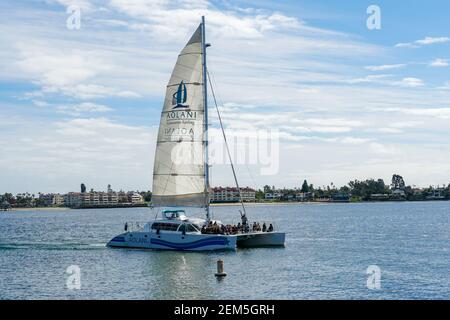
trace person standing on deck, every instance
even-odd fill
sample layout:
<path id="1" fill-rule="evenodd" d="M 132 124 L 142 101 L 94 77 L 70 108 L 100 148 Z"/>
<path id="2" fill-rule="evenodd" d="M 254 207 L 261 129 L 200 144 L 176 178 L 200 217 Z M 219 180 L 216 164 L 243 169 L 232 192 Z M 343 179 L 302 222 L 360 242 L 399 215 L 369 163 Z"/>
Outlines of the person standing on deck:
<path id="1" fill-rule="evenodd" d="M 248 232 L 248 220 L 245 213 L 242 213 L 242 211 L 239 211 L 241 215 L 242 226 L 243 230 L 245 233 Z"/>

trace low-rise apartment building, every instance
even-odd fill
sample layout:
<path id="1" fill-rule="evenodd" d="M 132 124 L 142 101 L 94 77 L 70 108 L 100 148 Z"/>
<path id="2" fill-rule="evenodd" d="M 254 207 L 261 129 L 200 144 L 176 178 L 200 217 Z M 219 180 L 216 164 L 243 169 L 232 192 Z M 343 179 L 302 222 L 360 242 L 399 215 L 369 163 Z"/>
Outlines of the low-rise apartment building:
<path id="1" fill-rule="evenodd" d="M 211 202 L 221 203 L 228 202 L 240 202 L 239 190 L 235 187 L 216 187 L 212 189 Z M 244 202 L 250 202 L 255 201 L 256 197 L 256 192 L 254 189 L 247 187 L 243 188 L 240 188 L 241 197 Z"/>
<path id="2" fill-rule="evenodd" d="M 50 193 L 48 194 L 39 194 L 39 199 L 43 206 L 59 206 L 64 205 L 64 197 L 63 195 Z"/>

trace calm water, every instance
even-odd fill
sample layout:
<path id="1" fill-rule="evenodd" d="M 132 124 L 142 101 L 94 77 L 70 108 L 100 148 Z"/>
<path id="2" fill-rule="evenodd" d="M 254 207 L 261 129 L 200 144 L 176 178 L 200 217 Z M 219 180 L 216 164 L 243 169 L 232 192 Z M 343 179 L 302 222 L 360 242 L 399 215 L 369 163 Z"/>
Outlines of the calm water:
<path id="1" fill-rule="evenodd" d="M 241 249 L 236 252 L 199 253 L 130 250 L 105 248 L 105 242 L 122 231 L 124 221 L 145 221 L 151 216 L 148 208 L 51 211 L 31 211 L 0 213 L 0 299 L 250 299 L 450 299 L 450 202 L 425 203 L 386 203 L 278 206 L 250 206 L 247 211 L 251 219 L 275 221 L 278 227 L 287 232 L 287 246 L 283 249 Z M 66 286 L 66 267 L 77 264 L 81 269 L 81 290 L 69 290 Z M 366 269 L 370 264 L 381 267 L 381 290 L 369 290 L 366 285 L 367 280 Z M 214 207 L 215 218 L 230 222 L 238 219 L 237 207 Z M 229 276 L 222 282 L 216 281 L 214 275 L 217 258 L 223 258 Z"/>

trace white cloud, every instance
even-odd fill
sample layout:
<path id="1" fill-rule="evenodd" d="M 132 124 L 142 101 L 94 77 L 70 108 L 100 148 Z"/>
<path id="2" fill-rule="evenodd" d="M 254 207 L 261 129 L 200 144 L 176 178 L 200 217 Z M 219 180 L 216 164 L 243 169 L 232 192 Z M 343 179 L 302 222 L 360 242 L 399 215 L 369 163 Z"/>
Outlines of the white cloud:
<path id="1" fill-rule="evenodd" d="M 450 42 L 450 38 L 448 37 L 427 37 L 424 39 L 416 41 L 417 44 L 422 45 L 427 45 L 439 43 L 445 43 Z"/>
<path id="2" fill-rule="evenodd" d="M 68 109 L 98 99 L 112 97 L 144 97 L 137 102 L 149 102 L 147 111 L 159 113 L 165 87 L 177 54 L 199 22 L 201 14 L 207 13 L 208 40 L 213 44 L 209 52 L 209 66 L 217 81 L 216 89 L 225 102 L 224 117 L 227 128 L 248 135 L 260 128 L 275 128 L 281 131 L 282 148 L 291 150 L 282 156 L 283 170 L 270 183 L 292 185 L 302 175 L 307 174 L 324 184 L 332 177 L 343 182 L 358 175 L 392 174 L 402 161 L 401 155 L 390 152 L 394 149 L 404 151 L 408 143 L 416 144 L 407 152 L 411 175 L 420 182 L 431 178 L 418 171 L 424 162 L 419 155 L 425 151 L 437 159 L 436 166 L 443 170 L 446 162 L 438 159 L 448 147 L 448 142 L 443 140 L 449 133 L 446 123 L 447 112 L 436 106 L 448 106 L 450 92 L 431 90 L 423 85 L 429 79 L 407 78 L 376 74 L 364 76 L 362 68 L 372 71 L 398 70 L 403 64 L 382 64 L 393 60 L 391 52 L 381 47 L 362 42 L 351 35 L 316 28 L 287 12 L 283 14 L 266 10 L 220 10 L 210 2 L 164 1 L 137 1 L 113 1 L 107 14 L 98 11 L 84 15 L 80 32 L 69 32 L 61 26 L 61 8 L 19 13 L 12 23 L 9 13 L 2 24 L 0 62 L 0 77 L 7 82 L 14 81 L 39 87 L 30 97 L 43 107 L 34 112 L 48 112 L 46 101 L 57 101 Z M 49 122 L 46 128 L 35 128 L 30 120 L 30 129 L 0 140 L 2 146 L 10 144 L 7 157 L 0 160 L 10 172 L 22 171 L 36 180 L 44 175 L 46 184 L 37 183 L 36 186 L 79 185 L 82 176 L 97 177 L 101 187 L 110 179 L 113 185 L 148 187 L 151 183 L 152 146 L 148 144 L 155 136 L 140 136 L 152 128 L 135 127 L 96 116 L 108 113 L 84 111 L 72 114 L 78 118 L 85 114 L 90 118 Z M 414 128 L 408 121 L 424 120 L 420 133 L 405 128 Z M 393 137 L 379 134 L 380 130 L 389 133 L 404 131 L 404 135 Z M 431 150 L 430 142 L 442 141 L 440 150 Z M 123 171 L 129 165 L 133 166 L 130 180 Z M 387 108 L 396 109 L 396 114 L 375 111 Z M 157 123 L 156 118 L 142 119 L 142 123 Z M 46 173 L 43 165 L 59 164 Z M 386 159 L 389 163 L 374 164 L 377 159 Z M 144 172 L 145 177 L 134 177 L 138 172 Z M 302 152 L 291 152 L 302 145 Z M 34 27 L 23 27 L 27 21 Z M 395 124 L 392 119 L 403 120 Z M 331 153 L 334 161 L 328 161 Z"/>
<path id="3" fill-rule="evenodd" d="M 351 137 L 345 137 L 338 140 L 341 141 L 339 142 L 346 144 L 356 145 L 365 144 L 370 141 L 372 141 L 372 139 L 361 138 Z"/>
<path id="4" fill-rule="evenodd" d="M 423 80 L 417 78 L 407 77 L 409 78 L 404 78 L 400 81 L 393 83 L 395 84 L 404 87 L 410 87 L 412 88 L 424 86 L 424 84 Z"/>
<path id="5" fill-rule="evenodd" d="M 67 49 L 68 53 L 63 50 L 53 51 L 36 47 L 32 48 L 27 45 L 20 45 L 19 49 L 22 55 L 22 59 L 17 63 L 22 72 L 36 77 L 34 78 L 45 86 L 63 86 L 72 85 L 91 78 L 102 70 L 109 67 L 104 65 L 101 61 L 96 61 L 96 59 L 87 55 L 82 55 Z"/>
<path id="6" fill-rule="evenodd" d="M 350 84 L 358 84 L 365 83 L 369 84 L 371 83 L 391 86 L 395 86 L 412 88 L 424 86 L 426 84 L 420 79 L 411 77 L 407 77 L 400 80 L 390 80 L 393 76 L 389 74 L 383 74 L 379 75 L 369 75 L 361 78 L 352 79 L 343 81 Z"/>
<path id="7" fill-rule="evenodd" d="M 427 109 L 402 109 L 402 112 L 405 113 L 414 115 L 425 116 L 431 116 L 443 119 L 450 119 L 450 108 L 431 108 Z"/>
<path id="8" fill-rule="evenodd" d="M 235 38 L 253 39 L 262 37 L 264 32 L 283 29 L 294 29 L 299 28 L 302 24 L 298 19 L 275 12 L 269 14 L 253 13 L 241 15 L 231 11 L 221 11 L 216 9 L 207 1 L 192 1 L 188 0 L 168 1 L 151 1 L 137 0 L 133 1 L 121 0 L 110 0 L 110 6 L 116 10 L 125 13 L 131 17 L 143 21 L 130 24 L 131 28 L 150 32 L 157 37 L 163 36 L 167 39 L 175 39 L 185 35 L 190 30 L 192 25 L 198 24 L 200 16 L 204 15 L 207 16 L 209 27 L 213 35 L 218 35 Z"/>
<path id="9" fill-rule="evenodd" d="M 370 148 L 370 149 L 373 153 L 381 155 L 394 155 L 398 153 L 399 151 L 398 149 L 393 146 L 391 146 L 375 142 L 373 142 L 369 144 Z"/>
<path id="10" fill-rule="evenodd" d="M 364 122 L 363 122 L 359 120 L 340 118 L 308 118 L 310 119 L 299 120 L 302 122 L 306 124 L 320 125 L 329 126 L 342 126 L 347 127 L 345 126 L 354 127 L 359 127 L 364 126 Z"/>
<path id="11" fill-rule="evenodd" d="M 446 43 L 450 42 L 450 38 L 448 37 L 426 37 L 426 38 L 412 42 L 408 43 L 399 43 L 394 46 L 397 47 L 402 47 L 417 48 L 423 46 L 429 45 L 442 43 Z"/>
<path id="12" fill-rule="evenodd" d="M 402 128 L 411 128 L 416 127 L 424 123 L 423 121 L 399 121 L 390 124 L 390 127 L 395 128 L 401 129 Z"/>
<path id="13" fill-rule="evenodd" d="M 443 90 L 447 91 L 445 90 L 450 90 L 450 82 L 445 82 L 443 86 L 437 87 L 438 90 Z"/>
<path id="14" fill-rule="evenodd" d="M 381 110 L 381 111 L 392 112 L 397 112 L 410 115 L 419 116 L 426 116 L 435 117 L 441 119 L 450 119 L 450 108 L 444 108 L 446 107 L 442 108 L 386 108 Z"/>
<path id="15" fill-rule="evenodd" d="M 30 81 L 41 88 L 30 93 L 27 97 L 43 99 L 47 95 L 62 95 L 72 98 L 87 100 L 109 97 L 140 97 L 145 96 L 160 97 L 177 54 L 199 22 L 200 14 L 189 13 L 190 2 L 113 1 L 108 7 L 114 14 L 112 20 L 124 22 L 131 29 L 100 26 L 95 22 L 111 18 L 97 11 L 84 21 L 82 32 L 67 32 L 50 23 L 50 26 L 37 24 L 31 34 L 10 26 L 15 35 L 8 40 L 8 29 L 3 36 L 8 46 L 13 46 L 19 38 L 19 44 L 7 52 L 14 52 L 15 57 L 10 60 L 19 70 L 11 68 L 3 74 L 19 75 L 21 79 Z M 336 62 L 343 58 L 374 56 L 380 53 L 380 47 L 354 41 L 350 35 L 308 26 L 297 18 L 269 11 L 244 14 L 233 11 L 221 11 L 207 2 L 194 5 L 195 10 L 207 10 L 208 38 L 214 43 L 210 50 L 210 70 L 214 70 L 222 85 L 221 91 L 226 99 L 234 95 L 238 87 L 247 94 L 239 96 L 239 103 L 260 105 L 262 101 L 285 105 L 316 95 L 322 91 L 307 85 L 304 90 L 297 84 L 305 79 L 318 82 L 334 81 L 342 76 L 337 72 L 347 72 L 347 66 Z M 149 31 L 137 32 L 132 28 L 132 24 L 146 24 Z M 320 53 L 326 57 L 323 63 L 317 58 Z M 177 19 L 176 15 L 183 15 L 183 19 Z M 270 94 L 271 99 L 264 98 Z"/>
<path id="16" fill-rule="evenodd" d="M 434 67 L 448 67 L 450 64 L 449 65 L 449 60 L 445 59 L 439 59 L 439 58 L 430 62 L 429 66 Z"/>
<path id="17" fill-rule="evenodd" d="M 414 121 L 410 120 L 412 121 L 400 121 L 391 123 L 386 127 L 379 128 L 378 131 L 383 133 L 398 134 L 405 132 L 401 129 L 412 128 L 416 128 L 425 123 L 422 121 Z"/>
<path id="18" fill-rule="evenodd" d="M 43 126 L 27 119 L 21 119 L 21 123 L 16 125 L 7 133 L 0 137 L 0 144 L 5 152 L 0 159 L 0 164 L 6 173 L 5 178 L 10 182 L 0 185 L 0 191 L 65 192 L 77 190 L 81 181 L 96 189 L 104 190 L 109 183 L 118 188 L 147 190 L 151 189 L 151 169 L 156 136 L 156 128 L 126 125 L 106 118 L 76 118 L 68 121 L 49 121 Z M 19 175 L 27 178 L 18 180 Z"/>
<path id="19" fill-rule="evenodd" d="M 272 113 L 268 114 L 251 112 L 251 110 L 237 110 L 233 109 L 232 111 L 228 110 L 224 112 L 222 109 L 221 115 L 227 130 L 243 130 L 252 131 L 271 129 L 271 128 L 279 130 L 287 135 L 285 136 L 292 140 L 294 136 L 300 136 L 301 134 L 324 133 L 347 133 L 364 126 L 364 122 L 356 119 L 336 118 L 307 118 L 299 112 L 279 112 L 275 117 Z M 216 115 L 212 114 L 212 122 L 216 121 Z M 305 139 L 304 136 L 299 139 Z"/>
<path id="20" fill-rule="evenodd" d="M 383 84 L 381 83 L 386 83 L 385 79 L 386 79 L 393 76 L 392 75 L 387 74 L 383 74 L 379 75 L 370 75 L 360 78 L 352 79 L 345 81 L 350 84 L 367 83 L 378 83 Z"/>
<path id="21" fill-rule="evenodd" d="M 334 126 L 312 126 L 307 128 L 306 127 L 307 132 L 327 133 L 341 133 L 350 132 L 354 129 L 352 127 Z"/>
<path id="22" fill-rule="evenodd" d="M 398 69 L 402 68 L 406 66 L 406 64 L 392 64 L 390 65 L 369 66 L 366 66 L 365 69 L 372 71 L 383 71 L 387 70 Z"/>
<path id="23" fill-rule="evenodd" d="M 57 107 L 58 112 L 74 116 L 79 116 L 86 115 L 92 113 L 103 113 L 108 112 L 113 110 L 111 108 L 104 105 L 86 102 L 87 103 L 82 103 L 77 105 L 65 106 L 61 106 Z"/>
<path id="24" fill-rule="evenodd" d="M 36 100 L 32 100 L 32 103 L 37 106 L 40 107 L 45 107 L 49 106 L 49 103 L 45 102 L 46 101 Z"/>
<path id="25" fill-rule="evenodd" d="M 45 0 L 46 2 L 51 3 L 56 3 L 61 5 L 65 7 L 68 7 L 73 5 L 79 7 L 81 10 L 86 11 L 90 11 L 94 9 L 94 5 L 88 0 Z"/>
<path id="26" fill-rule="evenodd" d="M 417 46 L 412 43 L 399 43 L 395 45 L 395 47 L 399 47 L 399 48 L 403 47 L 414 48 L 418 48 L 418 46 Z"/>
<path id="27" fill-rule="evenodd" d="M 402 130 L 395 128 L 387 127 L 383 127 L 385 128 L 379 128 L 378 131 L 383 133 L 398 134 L 403 132 Z"/>
<path id="28" fill-rule="evenodd" d="M 115 69 L 112 63 L 107 61 L 101 52 L 90 50 L 54 48 L 48 45 L 40 44 L 36 43 L 21 43 L 17 45 L 21 57 L 17 64 L 22 73 L 30 78 L 41 87 L 41 89 L 30 93 L 29 96 L 43 96 L 47 94 L 61 94 L 72 97 L 82 99 L 90 99 L 108 97 L 118 97 L 131 98 L 140 97 L 140 95 L 130 90 L 123 90 L 94 83 L 94 79 L 112 73 Z"/>
<path id="29" fill-rule="evenodd" d="M 42 93 L 47 94 L 57 93 L 62 94 L 67 96 L 84 100 L 88 99 L 92 99 L 108 97 L 136 98 L 140 97 L 140 95 L 132 91 L 121 91 L 117 89 L 101 85 L 91 84 L 78 84 L 74 86 L 44 86 L 41 91 L 37 91 L 37 95 Z"/>

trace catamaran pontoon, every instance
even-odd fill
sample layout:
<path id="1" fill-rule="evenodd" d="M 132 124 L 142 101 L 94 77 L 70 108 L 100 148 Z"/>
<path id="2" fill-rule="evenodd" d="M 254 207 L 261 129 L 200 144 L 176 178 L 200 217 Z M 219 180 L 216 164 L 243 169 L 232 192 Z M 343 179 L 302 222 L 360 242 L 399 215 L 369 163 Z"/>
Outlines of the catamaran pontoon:
<path id="1" fill-rule="evenodd" d="M 205 43 L 205 21 L 203 16 L 202 22 L 180 54 L 167 87 L 163 110 L 161 116 L 155 158 L 153 177 L 152 208 L 173 208 L 162 211 L 160 217 L 135 230 L 128 230 L 109 241 L 107 246 L 118 247 L 180 250 L 214 250 L 235 249 L 239 246 L 247 247 L 268 246 L 284 246 L 285 234 L 280 232 L 249 231 L 246 227 L 246 211 L 241 197 L 243 225 L 234 235 L 223 231 L 222 223 L 211 219 L 209 200 L 208 138 L 207 134 L 208 126 L 206 50 L 209 45 Z M 207 219 L 187 218 L 184 208 L 205 208 Z M 240 191 L 227 143 L 226 145 L 237 188 Z M 217 227 L 217 232 L 203 232 L 207 226 L 212 224 Z M 226 139 L 219 112 L 218 114 L 225 143 Z"/>

